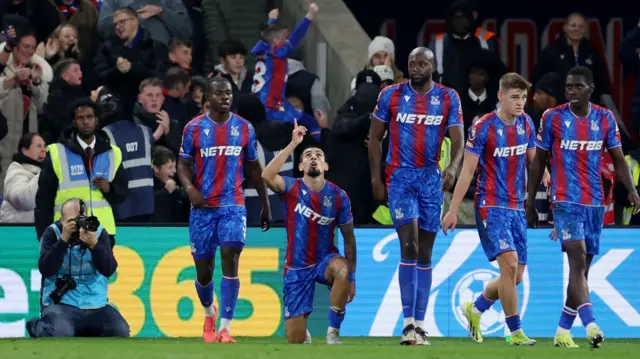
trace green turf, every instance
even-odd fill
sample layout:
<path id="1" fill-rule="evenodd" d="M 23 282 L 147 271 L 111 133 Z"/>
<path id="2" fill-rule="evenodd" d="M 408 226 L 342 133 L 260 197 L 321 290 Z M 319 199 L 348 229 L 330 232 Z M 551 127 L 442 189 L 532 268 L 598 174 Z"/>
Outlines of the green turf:
<path id="1" fill-rule="evenodd" d="M 517 359 L 542 358 L 547 359 L 560 358 L 564 359 L 577 358 L 635 358 L 640 350 L 640 339 L 628 340 L 606 340 L 601 349 L 590 349 L 584 339 L 576 339 L 576 343 L 582 346 L 578 349 L 564 349 L 552 347 L 552 339 L 540 339 L 535 347 L 516 347 L 508 345 L 501 339 L 488 339 L 482 344 L 474 344 L 470 339 L 454 338 L 432 338 L 432 347 L 403 347 L 397 344 L 397 338 L 343 338 L 344 346 L 329 346 L 324 344 L 324 338 L 314 338 L 315 345 L 285 345 L 283 338 L 240 338 L 236 345 L 214 344 L 203 344 L 200 338 L 162 339 L 18 339 L 0 339 L 0 359 L 26 359 L 30 358 L 63 359 L 164 359 L 248 358 L 339 359 L 339 358 L 360 359 L 461 358 L 467 359 L 478 358 L 502 358 Z"/>

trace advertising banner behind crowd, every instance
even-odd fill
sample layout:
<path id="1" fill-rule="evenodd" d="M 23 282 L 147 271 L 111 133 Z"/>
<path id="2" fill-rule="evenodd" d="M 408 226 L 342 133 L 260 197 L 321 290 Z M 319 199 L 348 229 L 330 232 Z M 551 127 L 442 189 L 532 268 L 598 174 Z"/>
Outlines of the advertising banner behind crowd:
<path id="1" fill-rule="evenodd" d="M 194 286 L 195 272 L 188 242 L 188 229 L 180 227 L 121 227 L 118 232 L 115 254 L 119 265 L 116 275 L 110 279 L 109 299 L 119 309 L 130 324 L 132 336 L 143 337 L 201 336 L 203 313 Z M 356 228 L 358 251 L 357 296 L 348 307 L 341 334 L 345 336 L 399 336 L 401 331 L 402 319 L 397 273 L 400 249 L 395 231 L 385 228 Z M 434 250 L 432 292 L 427 313 L 427 330 L 431 336 L 466 336 L 466 323 L 458 308 L 462 302 L 475 298 L 487 282 L 499 274 L 498 267 L 487 262 L 475 230 L 459 230 L 447 236 L 439 234 Z M 589 280 L 596 318 L 608 337 L 640 337 L 640 323 L 640 229 L 604 229 L 600 255 L 594 259 Z M 233 327 L 236 336 L 282 336 L 284 332 L 282 293 L 282 276 L 285 248 L 285 233 L 283 228 L 274 228 L 265 233 L 255 228 L 248 228 L 248 241 L 240 262 L 240 295 Z M 37 268 L 38 248 L 32 227 L 0 227 L 0 337 L 22 337 L 26 335 L 25 324 L 28 319 L 38 316 L 41 278 Z M 554 335 L 563 301 L 569 267 L 557 244 L 548 239 L 549 229 L 529 230 L 529 266 L 519 287 L 520 309 L 524 326 L 531 337 L 549 337 Z M 327 322 L 328 290 L 319 286 L 316 291 L 315 313 L 310 317 L 310 329 L 313 335 L 325 335 Z M 482 331 L 489 336 L 504 336 L 504 317 L 499 302 L 482 318 Z M 584 338 L 584 329 L 578 319 L 574 325 L 574 335 Z M 221 274 L 218 260 L 215 273 Z"/>

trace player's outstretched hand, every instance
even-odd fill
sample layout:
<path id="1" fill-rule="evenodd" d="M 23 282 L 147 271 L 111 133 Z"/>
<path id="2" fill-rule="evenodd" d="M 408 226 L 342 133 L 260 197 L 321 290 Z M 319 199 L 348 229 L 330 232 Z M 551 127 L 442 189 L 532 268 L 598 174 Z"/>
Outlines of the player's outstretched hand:
<path id="1" fill-rule="evenodd" d="M 352 302 L 356 294 L 356 291 L 355 282 L 351 282 L 350 287 L 349 295 L 348 296 L 347 303 L 348 303 Z"/>
<path id="2" fill-rule="evenodd" d="M 452 232 L 454 231 L 457 224 L 457 213 L 453 213 L 449 211 L 445 214 L 445 215 L 443 219 L 442 226 L 443 233 L 446 235 L 449 230 Z"/>
<path id="3" fill-rule="evenodd" d="M 526 215 L 529 229 L 530 228 L 537 228 L 539 224 L 538 213 L 536 209 L 535 210 L 535 205 L 536 204 L 527 202 L 526 205 Z"/>
<path id="4" fill-rule="evenodd" d="M 298 121 L 294 119 L 294 129 L 292 133 L 292 141 L 296 147 L 298 145 L 302 142 L 307 131 L 306 127 L 302 126 L 298 126 L 297 122 Z"/>
<path id="5" fill-rule="evenodd" d="M 634 207 L 633 212 L 634 215 L 638 214 L 640 211 L 640 196 L 639 196 L 637 191 L 633 191 L 633 192 L 629 194 L 628 198 L 631 203 Z"/>
<path id="6" fill-rule="evenodd" d="M 195 187 L 191 186 L 186 189 L 186 191 L 190 201 L 195 208 L 204 208 L 206 204 L 206 202 L 201 192 L 196 189 Z"/>
<path id="7" fill-rule="evenodd" d="M 452 192 L 454 188 L 455 181 L 456 175 L 456 170 L 450 166 L 449 166 L 443 171 L 442 176 L 442 190 L 445 192 Z"/>
<path id="8" fill-rule="evenodd" d="M 268 18 L 271 19 L 278 19 L 279 15 L 279 9 L 275 8 L 277 9 L 272 9 L 268 14 Z"/>
<path id="9" fill-rule="evenodd" d="M 270 208 L 268 207 L 263 207 L 260 212 L 261 224 L 262 231 L 265 232 L 269 230 L 271 225 L 271 215 Z"/>

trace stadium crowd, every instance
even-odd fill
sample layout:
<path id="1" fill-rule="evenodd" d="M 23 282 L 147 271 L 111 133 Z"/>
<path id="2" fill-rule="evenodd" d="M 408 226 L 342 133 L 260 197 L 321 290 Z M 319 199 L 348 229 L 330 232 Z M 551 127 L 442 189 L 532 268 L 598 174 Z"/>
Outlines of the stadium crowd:
<path id="1" fill-rule="evenodd" d="M 272 109 L 257 96 L 263 74 L 248 48 L 260 40 L 257 25 L 255 35 L 232 39 L 219 24 L 221 17 L 201 15 L 204 4 L 197 0 L 8 0 L 1 4 L 2 40 L 0 47 L 0 163 L 1 223 L 35 223 L 39 237 L 53 221 L 53 209 L 60 210 L 55 195 L 63 180 L 55 160 L 61 160 L 63 153 L 46 151 L 46 145 L 61 143 L 88 158 L 117 145 L 121 152 L 120 166 L 106 185 L 98 181 L 95 186 L 105 189 L 102 202 L 118 223 L 188 223 L 190 203 L 175 172 L 183 129 L 190 120 L 207 110 L 206 92 L 209 79 L 217 75 L 227 78 L 233 86 L 232 110 L 254 124 L 260 162 L 263 167 L 289 143 L 293 124 L 270 116 Z M 326 177 L 345 190 L 351 199 L 355 224 L 392 224 L 387 206 L 373 200 L 367 149 L 370 117 L 382 88 L 406 80 L 396 61 L 393 40 L 377 35 L 368 46 L 367 62 L 351 84 L 352 96 L 339 108 L 334 119 L 327 118 L 331 108 L 318 77 L 306 69 L 299 51 L 287 53 L 286 102 L 319 130 L 306 136 L 306 142 L 319 142 L 325 150 L 331 168 Z M 497 93 L 498 79 L 508 70 L 500 58 L 497 35 L 481 28 L 482 16 L 467 0 L 455 1 L 447 15 L 447 32 L 434 37 L 428 46 L 436 56 L 437 81 L 458 91 L 461 100 L 466 134 L 475 119 L 499 107 Z M 564 34 L 542 51 L 531 80 L 533 88 L 528 110 L 537 127 L 544 110 L 564 103 L 564 80 L 569 70 L 576 65 L 588 66 L 594 74 L 595 90 L 592 102 L 610 106 L 608 74 L 603 61 L 586 36 L 587 24 L 583 16 L 577 13 L 567 16 Z M 602 171 L 607 197 L 605 224 L 638 224 L 640 219 L 632 216 L 624 189 L 619 193 L 612 161 L 606 152 Z M 640 151 L 634 139 L 640 127 L 640 75 L 633 100 L 631 128 L 622 132 L 623 145 L 636 185 L 640 176 Z M 640 73 L 640 24 L 624 37 L 619 54 L 625 67 Z M 260 203 L 256 189 L 246 182 L 247 225 L 260 225 Z M 548 192 L 550 178 L 545 177 L 536 198 L 540 222 L 552 222 Z M 473 203 L 475 188 L 472 184 L 459 211 L 459 224 L 474 224 Z M 301 176 L 298 170 L 299 153 L 295 153 L 281 170 L 283 175 Z M 284 220 L 279 197 L 269 191 L 274 223 Z M 96 137 L 95 147 L 74 140 L 83 131 Z M 447 165 L 450 141 L 444 140 L 440 167 Z M 100 197 L 87 204 L 100 209 Z M 445 194 L 444 214 L 452 195 Z M 98 118 L 97 126 L 88 125 L 94 117 Z M 266 8 L 261 21 L 267 23 Z"/>

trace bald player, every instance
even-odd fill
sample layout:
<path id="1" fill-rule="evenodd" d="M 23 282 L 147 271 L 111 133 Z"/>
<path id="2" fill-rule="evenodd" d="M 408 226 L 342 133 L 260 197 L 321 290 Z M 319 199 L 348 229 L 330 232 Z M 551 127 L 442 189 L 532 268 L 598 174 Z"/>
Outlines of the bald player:
<path id="1" fill-rule="evenodd" d="M 404 345 L 429 345 L 424 323 L 432 281 L 431 255 L 436 235 L 440 227 L 441 209 L 443 202 L 443 191 L 452 191 L 457 170 L 462 158 L 464 139 L 462 112 L 459 97 L 455 90 L 434 82 L 431 76 L 435 70 L 434 54 L 428 48 L 418 47 L 410 53 L 408 63 L 410 80 L 387 87 L 380 93 L 377 105 L 374 111 L 370 129 L 369 155 L 373 193 L 376 200 L 381 201 L 388 200 L 391 216 L 400 241 L 401 253 L 398 274 L 404 322 L 400 343 Z M 452 140 L 452 159 L 449 166 L 444 170 L 439 167 L 441 145 L 446 133 Z M 382 182 L 380 170 L 381 152 L 381 142 L 388 123 L 390 140 L 386 161 L 386 187 Z"/>

